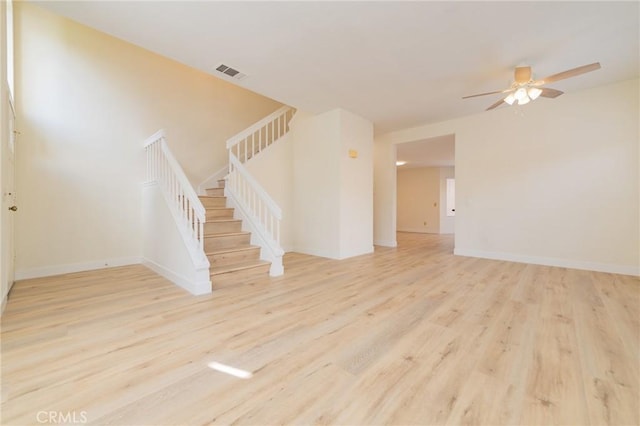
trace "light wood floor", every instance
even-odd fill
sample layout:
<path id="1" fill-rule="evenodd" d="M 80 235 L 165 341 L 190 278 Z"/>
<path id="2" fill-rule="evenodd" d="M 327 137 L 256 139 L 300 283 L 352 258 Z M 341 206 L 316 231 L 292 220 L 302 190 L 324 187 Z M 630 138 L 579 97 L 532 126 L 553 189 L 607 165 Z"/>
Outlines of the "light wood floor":
<path id="1" fill-rule="evenodd" d="M 491 425 L 508 424 L 639 425 L 640 323 L 640 281 L 633 277 L 452 256 L 452 237 L 400 233 L 398 249 L 378 248 L 376 253 L 338 262 L 294 253 L 285 256 L 286 275 L 275 279 L 263 278 L 222 289 L 208 296 L 192 297 L 140 265 L 17 282 L 2 319 L 2 425 L 35 424 L 50 412 L 75 415 L 77 423 L 134 425 L 269 424 L 456 424 Z M 252 378 L 241 379 L 207 367 L 213 361 L 254 373 Z"/>

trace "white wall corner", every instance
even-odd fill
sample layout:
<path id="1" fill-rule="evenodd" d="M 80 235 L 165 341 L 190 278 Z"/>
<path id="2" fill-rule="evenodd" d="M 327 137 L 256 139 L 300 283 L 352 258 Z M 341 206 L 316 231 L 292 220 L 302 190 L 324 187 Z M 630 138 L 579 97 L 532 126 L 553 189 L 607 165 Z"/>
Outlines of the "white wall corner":
<path id="1" fill-rule="evenodd" d="M 374 252 L 374 246 L 372 245 L 368 247 L 360 250 L 355 251 L 351 251 L 345 255 L 341 253 L 339 258 L 338 259 L 338 260 L 342 260 L 351 258 L 364 255 L 370 254 Z"/>
<path id="2" fill-rule="evenodd" d="M 374 246 L 378 246 L 394 248 L 397 247 L 397 241 L 395 240 L 378 240 L 374 241 Z"/>
<path id="3" fill-rule="evenodd" d="M 336 250 L 328 249 L 323 247 L 323 248 L 304 246 L 297 246 L 294 250 L 295 252 L 309 255 L 327 258 L 329 259 L 340 260 L 340 258 L 336 256 Z"/>

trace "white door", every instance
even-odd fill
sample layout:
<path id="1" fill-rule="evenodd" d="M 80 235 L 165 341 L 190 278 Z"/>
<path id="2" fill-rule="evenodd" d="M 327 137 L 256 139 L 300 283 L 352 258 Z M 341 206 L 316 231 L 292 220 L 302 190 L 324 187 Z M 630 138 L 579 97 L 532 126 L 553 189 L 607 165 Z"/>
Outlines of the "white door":
<path id="1" fill-rule="evenodd" d="M 446 178 L 446 216 L 455 216 L 455 178 Z"/>
<path id="2" fill-rule="evenodd" d="M 17 199 L 15 189 L 15 149 L 16 145 L 15 114 L 13 103 L 10 96 L 6 96 L 5 100 L 8 113 L 8 136 L 2 138 L 2 163 L 1 167 L 2 173 L 2 209 L 0 213 L 1 221 L 1 242 L 2 264 L 0 268 L 1 274 L 2 296 L 2 300 L 6 300 L 6 296 L 9 292 L 14 281 L 14 266 L 15 262 L 14 239 L 14 217 L 17 213 Z"/>

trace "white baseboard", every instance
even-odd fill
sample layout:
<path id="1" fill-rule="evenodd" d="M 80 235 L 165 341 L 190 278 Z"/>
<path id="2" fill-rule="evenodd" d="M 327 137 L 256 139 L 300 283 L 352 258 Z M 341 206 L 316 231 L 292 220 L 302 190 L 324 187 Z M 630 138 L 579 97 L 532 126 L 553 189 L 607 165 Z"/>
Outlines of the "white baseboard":
<path id="1" fill-rule="evenodd" d="M 100 260 L 81 263 L 57 265 L 21 270 L 16 270 L 15 275 L 15 281 L 20 280 L 45 277 L 80 272 L 99 269 L 137 264 L 141 264 L 141 258 L 137 257 L 127 257 L 125 258 L 119 258 Z"/>
<path id="2" fill-rule="evenodd" d="M 397 232 L 403 232 L 418 233 L 435 234 L 439 234 L 439 229 L 433 229 L 428 227 L 426 228 L 399 228 L 398 227 Z"/>
<path id="3" fill-rule="evenodd" d="M 374 251 L 374 246 L 372 245 L 371 247 L 352 253 L 347 256 L 343 256 L 339 253 L 331 252 L 325 249 L 311 248 L 305 248 L 297 247 L 294 251 L 298 253 L 331 259 L 338 260 L 342 260 L 363 255 L 373 253 Z"/>
<path id="4" fill-rule="evenodd" d="M 640 276 L 640 267 L 581 261 L 577 260 L 552 258 L 506 253 L 468 249 L 454 248 L 454 255 L 509 261 L 514 262 L 566 268 L 610 273 L 636 276 Z"/>
<path id="5" fill-rule="evenodd" d="M 153 261 L 145 258 L 141 263 L 161 276 L 172 282 L 178 286 L 184 289 L 193 295 L 200 295 L 212 293 L 212 288 L 208 268 L 200 270 L 202 271 L 197 280 L 192 280 Z"/>
<path id="6" fill-rule="evenodd" d="M 321 249 L 312 247 L 297 247 L 293 250 L 297 253 L 305 254 L 313 256 L 322 257 L 337 260 L 339 260 L 336 253 L 325 249 Z"/>
<path id="7" fill-rule="evenodd" d="M 397 247 L 397 242 L 396 240 L 390 241 L 392 240 L 377 240 L 373 242 L 375 246 L 391 247 L 393 248 Z"/>

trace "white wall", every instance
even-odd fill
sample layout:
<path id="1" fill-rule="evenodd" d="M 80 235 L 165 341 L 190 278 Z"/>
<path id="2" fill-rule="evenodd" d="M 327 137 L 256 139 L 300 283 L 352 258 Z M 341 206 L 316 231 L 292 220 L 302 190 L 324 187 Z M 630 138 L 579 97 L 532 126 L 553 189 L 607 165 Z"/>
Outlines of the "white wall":
<path id="1" fill-rule="evenodd" d="M 278 108 L 281 104 L 46 11 L 26 2 L 17 2 L 16 7 L 17 103 L 22 135 L 18 150 L 17 181 L 20 206 L 16 230 L 17 272 L 22 278 L 69 269 L 132 262 L 142 257 L 141 194 L 144 166 L 142 141 L 160 128 L 165 128 L 170 148 L 193 184 L 200 182 L 227 163 L 225 140 Z"/>
<path id="2" fill-rule="evenodd" d="M 377 138 L 376 144 L 394 144 L 454 133 L 456 137 L 456 253 L 460 254 L 632 274 L 640 274 L 639 207 L 639 94 L 638 79 L 567 94 L 554 100 L 541 99 L 521 108 L 521 115 L 515 107 L 503 108 L 467 117 L 386 134 Z M 390 160 L 377 168 L 377 173 L 387 173 L 395 167 Z M 388 210 L 392 208 L 393 197 L 386 196 L 387 204 L 381 200 L 376 205 Z M 384 193 L 391 195 L 394 189 L 390 184 Z M 389 216 L 388 212 L 377 212 L 376 217 Z M 393 230 L 387 225 L 384 231 L 388 234 Z"/>
<path id="3" fill-rule="evenodd" d="M 293 225 L 294 219 L 292 207 L 293 187 L 293 142 L 290 134 L 288 133 L 266 149 L 263 150 L 249 161 L 245 163 L 246 168 L 269 195 L 280 207 L 282 211 L 282 217 L 280 231 L 280 245 L 286 253 L 293 250 Z"/>
<path id="4" fill-rule="evenodd" d="M 399 167 L 397 171 L 397 230 L 405 232 L 432 233 L 440 233 L 440 169 L 436 167 L 403 168 Z"/>
<path id="5" fill-rule="evenodd" d="M 143 233 L 143 263 L 161 275 L 195 295 L 210 293 L 212 289 L 209 274 L 209 264 L 196 265 L 183 241 L 179 229 L 159 186 L 155 184 L 145 184 L 142 191 L 142 216 L 146 219 L 142 221 Z"/>
<path id="6" fill-rule="evenodd" d="M 373 248 L 373 127 L 372 123 L 348 111 L 340 110 L 340 123 L 341 129 L 339 150 L 338 154 L 340 161 L 340 180 L 338 184 L 340 192 L 340 247 L 339 258 L 346 258 L 372 252 Z M 349 152 L 354 150 L 358 157 L 351 158 Z"/>
<path id="7" fill-rule="evenodd" d="M 333 110 L 322 114 L 314 115 L 298 111 L 290 132 L 294 142 L 293 183 L 294 247 L 296 251 L 319 256 L 335 258 L 339 256 L 340 216 L 339 208 L 340 198 L 339 184 L 340 180 L 340 162 L 338 156 L 340 140 L 340 131 L 339 110 Z"/>
<path id="8" fill-rule="evenodd" d="M 7 66 L 6 31 L 5 25 L 6 19 L 6 2 L 0 2 L 0 151 L 0 198 L 0 206 L 2 209 L 0 212 L 0 294 L 1 298 L 0 307 L 0 313 L 4 310 L 6 303 L 11 279 L 8 275 L 11 269 L 7 263 L 12 261 L 9 257 L 12 250 L 8 245 L 10 242 L 8 235 L 11 231 L 10 227 L 8 207 L 5 202 L 6 196 L 4 195 L 6 191 L 7 179 L 5 175 L 9 169 L 7 150 L 9 135 L 9 106 L 6 100 L 8 95 L 8 91 L 6 67 Z"/>
<path id="9" fill-rule="evenodd" d="M 397 181 L 396 164 L 397 154 L 395 145 L 385 140 L 380 141 L 376 138 L 374 142 L 374 228 L 373 236 L 374 238 L 374 244 L 382 246 L 393 247 L 397 246 L 396 234 L 397 216 L 397 199 L 396 195 Z"/>
<path id="10" fill-rule="evenodd" d="M 372 252 L 373 204 L 373 132 L 371 123 L 347 111 L 336 109 L 322 114 L 314 115 L 298 111 L 290 133 L 293 140 L 293 197 L 292 201 L 294 220 L 293 230 L 295 250 L 303 253 L 339 259 Z M 358 158 L 349 157 L 349 150 L 357 150 Z"/>

